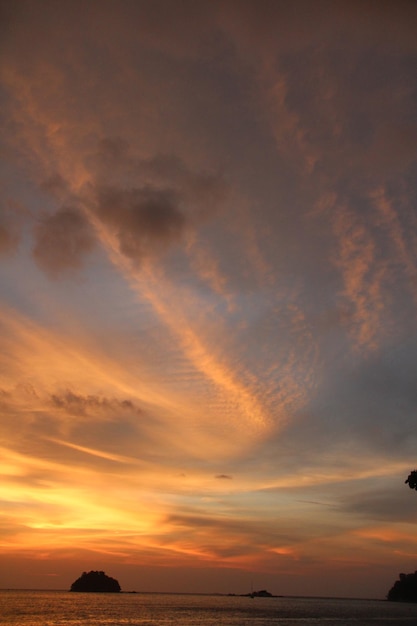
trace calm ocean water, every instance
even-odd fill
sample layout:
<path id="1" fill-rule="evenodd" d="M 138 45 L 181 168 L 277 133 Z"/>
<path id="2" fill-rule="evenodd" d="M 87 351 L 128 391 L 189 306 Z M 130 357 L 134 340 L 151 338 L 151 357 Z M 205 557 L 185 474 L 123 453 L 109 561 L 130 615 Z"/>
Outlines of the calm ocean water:
<path id="1" fill-rule="evenodd" d="M 67 592 L 47 591 L 0 591 L 0 624 L 6 626 L 177 626 L 342 626 L 417 626 L 417 605 L 390 603 L 384 601 L 299 598 L 252 598 L 220 596 L 153 594 L 76 594 Z"/>

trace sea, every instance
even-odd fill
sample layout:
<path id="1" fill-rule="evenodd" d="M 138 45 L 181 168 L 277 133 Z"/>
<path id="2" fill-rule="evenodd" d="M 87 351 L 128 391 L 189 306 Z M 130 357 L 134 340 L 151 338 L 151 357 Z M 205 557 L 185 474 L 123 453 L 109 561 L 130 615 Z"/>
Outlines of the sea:
<path id="1" fill-rule="evenodd" d="M 395 603 L 382 600 L 369 600 L 279 597 L 267 598 L 255 598 L 236 596 L 133 593 L 108 594 L 90 593 L 71 593 L 67 591 L 42 591 L 2 590 L 0 594 L 0 626 L 7 626 L 275 626 L 417 626 L 417 604 Z"/>

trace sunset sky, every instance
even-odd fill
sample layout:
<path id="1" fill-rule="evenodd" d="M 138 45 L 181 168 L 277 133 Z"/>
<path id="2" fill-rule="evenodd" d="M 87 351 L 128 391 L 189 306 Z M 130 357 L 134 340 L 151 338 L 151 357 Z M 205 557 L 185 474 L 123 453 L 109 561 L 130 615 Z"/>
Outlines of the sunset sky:
<path id="1" fill-rule="evenodd" d="M 8 0 L 2 3 L 0 42 L 1 81 L 0 336 L 0 587 L 67 588 L 84 570 L 101 569 L 119 580 L 123 590 L 246 593 L 252 585 L 279 594 L 384 597 L 399 573 L 417 570 L 417 495 L 403 483 L 417 462 L 417 4 L 411 1 L 149 0 Z"/>

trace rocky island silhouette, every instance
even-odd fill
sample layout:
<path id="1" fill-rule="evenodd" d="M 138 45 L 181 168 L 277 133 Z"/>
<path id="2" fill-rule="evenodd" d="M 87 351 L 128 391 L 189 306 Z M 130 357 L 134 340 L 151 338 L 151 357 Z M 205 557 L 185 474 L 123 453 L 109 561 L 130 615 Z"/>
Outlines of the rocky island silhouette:
<path id="1" fill-rule="evenodd" d="M 91 571 L 89 572 L 84 572 L 77 580 L 72 583 L 70 590 L 72 592 L 87 592 L 110 593 L 117 593 L 121 591 L 121 588 L 118 581 L 115 579 L 106 575 L 104 571 Z"/>

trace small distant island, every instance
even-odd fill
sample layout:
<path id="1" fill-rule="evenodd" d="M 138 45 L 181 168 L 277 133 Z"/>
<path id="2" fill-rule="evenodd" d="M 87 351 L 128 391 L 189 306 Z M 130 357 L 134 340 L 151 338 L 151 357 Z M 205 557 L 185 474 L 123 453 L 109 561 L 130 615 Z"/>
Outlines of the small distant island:
<path id="1" fill-rule="evenodd" d="M 121 591 L 121 588 L 118 581 L 115 579 L 106 575 L 104 571 L 91 571 L 89 572 L 84 572 L 77 580 L 72 583 L 70 590 L 72 592 L 87 592 L 110 593 L 117 593 Z"/>
<path id="2" fill-rule="evenodd" d="M 387 600 L 399 602 L 417 602 L 417 571 L 409 574 L 400 573 L 399 578 L 387 594 Z"/>
<path id="3" fill-rule="evenodd" d="M 257 591 L 253 591 L 247 594 L 243 594 L 247 597 L 253 597 L 251 598 L 260 597 L 274 597 L 273 594 L 272 594 L 266 590 L 261 590 Z"/>
<path id="4" fill-rule="evenodd" d="M 243 594 L 239 594 L 240 597 L 249 597 L 254 598 L 259 597 L 264 598 L 268 597 L 269 598 L 274 597 L 278 597 L 279 596 L 275 596 L 266 590 L 260 590 L 258 591 L 252 591 L 249 593 Z M 235 596 L 237 595 L 233 593 L 229 593 L 228 596 Z"/>

